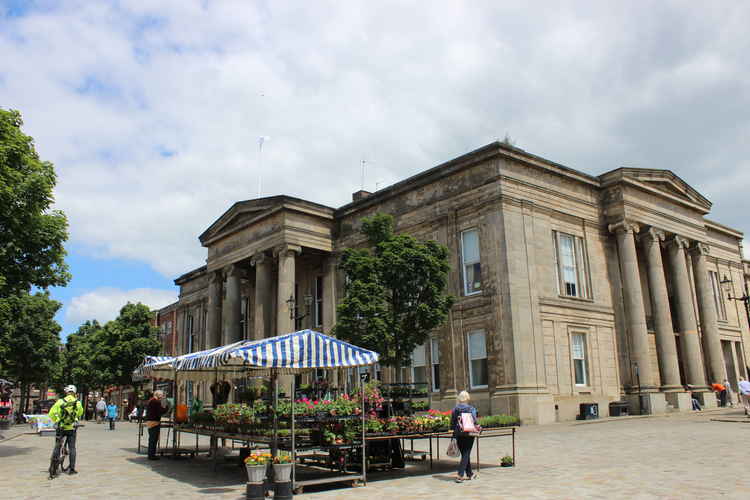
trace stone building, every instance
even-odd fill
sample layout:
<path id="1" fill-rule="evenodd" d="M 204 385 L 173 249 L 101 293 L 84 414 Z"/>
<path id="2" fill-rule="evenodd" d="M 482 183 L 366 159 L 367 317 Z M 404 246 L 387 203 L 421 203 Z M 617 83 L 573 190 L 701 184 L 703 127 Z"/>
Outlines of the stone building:
<path id="1" fill-rule="evenodd" d="M 607 415 L 609 402 L 625 400 L 649 413 L 689 410 L 688 386 L 707 407 L 717 404 L 707 384 L 728 377 L 735 385 L 739 376 L 746 376 L 748 325 L 742 302 L 728 300 L 719 283 L 725 275 L 739 290 L 749 268 L 742 262 L 741 232 L 707 219 L 712 203 L 670 170 L 619 168 L 598 176 L 588 175 L 497 141 L 373 193 L 356 192 L 351 203 L 335 208 L 283 195 L 237 202 L 198 237 L 207 251 L 206 265 L 178 277 L 179 301 L 165 309 L 165 315 L 175 312 L 176 355 L 243 339 L 258 339 L 307 327 L 328 333 L 335 323 L 336 304 L 344 294 L 344 282 L 337 269 L 337 257 L 343 248 L 364 244 L 358 230 L 362 218 L 381 211 L 395 216 L 398 231 L 447 245 L 451 260 L 449 291 L 457 299 L 446 323 L 413 355 L 412 366 L 395 375 L 376 367 L 377 373 L 393 380 L 427 382 L 434 406 L 451 407 L 459 390 L 469 390 L 481 413 L 513 413 L 529 424 L 575 419 L 581 403 L 598 403 L 600 414 Z"/>

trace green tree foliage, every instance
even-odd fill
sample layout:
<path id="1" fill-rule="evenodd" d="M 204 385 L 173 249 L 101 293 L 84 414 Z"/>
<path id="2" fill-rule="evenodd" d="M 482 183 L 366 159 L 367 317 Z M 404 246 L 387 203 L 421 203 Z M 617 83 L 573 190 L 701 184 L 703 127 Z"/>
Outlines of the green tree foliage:
<path id="1" fill-rule="evenodd" d="M 33 139 L 21 132 L 22 120 L 19 111 L 0 109 L 0 300 L 14 293 L 28 291 L 32 285 L 43 289 L 52 286 L 64 286 L 71 279 L 64 261 L 65 253 L 63 244 L 67 237 L 67 221 L 63 212 L 50 210 L 53 200 L 53 189 L 56 183 L 56 177 L 52 163 L 40 160 L 34 146 Z"/>
<path id="2" fill-rule="evenodd" d="M 392 217 L 383 213 L 363 219 L 361 231 L 367 238 L 370 248 L 344 250 L 341 266 L 347 276 L 346 296 L 338 308 L 337 323 L 334 330 L 336 336 L 379 353 L 381 364 L 398 368 L 406 364 L 415 348 L 426 341 L 430 332 L 444 322 L 453 303 L 453 297 L 445 294 L 449 269 L 447 248 L 433 241 L 419 241 L 410 235 L 394 234 Z"/>
<path id="3" fill-rule="evenodd" d="M 3 325 L 3 339 L 4 359 L 2 368 L 5 374 L 20 384 L 22 392 L 22 402 L 21 407 L 25 409 L 27 397 L 30 384 L 45 385 L 50 382 L 56 371 L 60 355 L 60 346 L 59 333 L 62 327 L 54 320 L 54 316 L 61 307 L 60 303 L 51 299 L 48 292 L 38 292 L 33 295 L 26 293 L 14 294 L 5 300 L 9 318 Z"/>
<path id="4" fill-rule="evenodd" d="M 110 385 L 126 386 L 132 384 L 132 372 L 143 360 L 146 355 L 157 355 L 162 347 L 158 337 L 158 328 L 149 324 L 152 313 L 146 305 L 128 303 L 121 310 L 117 318 L 102 325 L 95 321 L 87 321 L 74 333 L 69 336 L 63 357 L 62 380 L 58 381 L 59 385 L 73 383 L 82 389 L 103 389 Z"/>

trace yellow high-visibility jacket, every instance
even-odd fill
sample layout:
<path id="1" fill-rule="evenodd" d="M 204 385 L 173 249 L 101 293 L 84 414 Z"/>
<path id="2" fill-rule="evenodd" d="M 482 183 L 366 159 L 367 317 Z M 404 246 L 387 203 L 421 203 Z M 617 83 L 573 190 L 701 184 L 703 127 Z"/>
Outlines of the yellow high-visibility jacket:
<path id="1" fill-rule="evenodd" d="M 74 429 L 74 424 L 83 416 L 83 408 L 81 403 L 74 395 L 66 395 L 64 398 L 57 401 L 50 410 L 48 415 L 55 424 L 59 424 L 59 428 L 63 430 L 70 430 Z M 66 419 L 63 418 L 63 405 L 66 403 L 72 403 L 75 402 L 74 420 Z"/>

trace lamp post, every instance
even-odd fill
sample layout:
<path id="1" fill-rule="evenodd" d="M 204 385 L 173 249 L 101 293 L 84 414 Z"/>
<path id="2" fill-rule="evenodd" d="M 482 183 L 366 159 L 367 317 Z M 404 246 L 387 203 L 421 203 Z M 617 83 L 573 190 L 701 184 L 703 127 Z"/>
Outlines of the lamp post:
<path id="1" fill-rule="evenodd" d="M 290 295 L 289 299 L 285 301 L 288 305 L 290 315 L 290 319 L 294 321 L 300 320 L 308 316 L 311 311 L 311 307 L 313 299 L 312 295 L 306 294 L 303 299 L 306 307 L 305 313 L 300 315 L 296 313 L 295 309 L 296 307 L 296 299 L 294 295 Z"/>
<path id="2" fill-rule="evenodd" d="M 724 276 L 720 283 L 727 293 L 727 298 L 730 300 L 740 301 L 744 303 L 749 329 L 750 327 L 750 295 L 746 281 L 744 287 L 745 290 L 743 296 L 739 297 L 733 295 L 734 290 L 733 281 L 725 275 Z M 741 334 L 740 339 L 742 343 L 742 350 L 744 356 L 744 343 L 742 340 L 744 336 Z M 742 360 L 743 368 L 742 372 L 744 372 L 745 364 L 745 360 Z"/>

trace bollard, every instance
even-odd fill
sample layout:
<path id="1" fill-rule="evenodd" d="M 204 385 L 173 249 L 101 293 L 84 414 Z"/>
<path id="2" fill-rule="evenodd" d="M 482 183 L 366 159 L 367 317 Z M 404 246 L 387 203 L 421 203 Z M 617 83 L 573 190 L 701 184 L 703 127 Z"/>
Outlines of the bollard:
<path id="1" fill-rule="evenodd" d="M 265 482 L 256 483 L 252 483 L 248 482 L 246 485 L 246 500 L 265 500 L 265 492 L 266 488 L 265 486 Z"/>
<path id="2" fill-rule="evenodd" d="M 292 487 L 291 481 L 287 482 L 274 482 L 274 494 L 273 498 L 276 500 L 292 500 L 293 496 Z"/>

